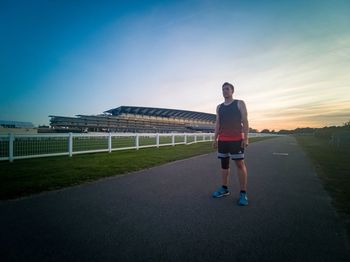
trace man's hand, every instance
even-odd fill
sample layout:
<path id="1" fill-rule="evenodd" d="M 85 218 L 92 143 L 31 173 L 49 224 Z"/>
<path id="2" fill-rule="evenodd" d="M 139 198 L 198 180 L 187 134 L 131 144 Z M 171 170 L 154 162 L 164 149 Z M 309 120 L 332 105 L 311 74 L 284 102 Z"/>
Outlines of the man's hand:
<path id="1" fill-rule="evenodd" d="M 244 139 L 243 141 L 242 139 L 241 147 L 244 148 L 248 146 L 249 144 L 248 139 Z"/>
<path id="2" fill-rule="evenodd" d="M 218 142 L 219 141 L 215 140 L 213 142 L 213 148 L 217 148 L 218 146 Z"/>

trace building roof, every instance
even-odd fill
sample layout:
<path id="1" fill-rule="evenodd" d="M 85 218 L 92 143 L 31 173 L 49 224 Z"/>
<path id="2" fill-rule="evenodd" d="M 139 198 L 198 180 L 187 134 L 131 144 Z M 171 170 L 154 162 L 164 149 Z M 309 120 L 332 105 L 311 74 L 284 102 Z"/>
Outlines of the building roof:
<path id="1" fill-rule="evenodd" d="M 175 109 L 157 108 L 149 107 L 127 106 L 121 106 L 116 108 L 105 111 L 104 113 L 108 113 L 116 116 L 122 114 L 137 114 L 142 115 L 155 116 L 173 118 L 182 118 L 194 120 L 206 121 L 215 122 L 217 116 L 214 114 L 200 112 L 183 110 Z"/>
<path id="2" fill-rule="evenodd" d="M 17 128 L 34 128 L 34 127 L 33 123 L 29 122 L 18 121 L 4 120 L 0 120 L 0 126 L 13 126 Z"/>

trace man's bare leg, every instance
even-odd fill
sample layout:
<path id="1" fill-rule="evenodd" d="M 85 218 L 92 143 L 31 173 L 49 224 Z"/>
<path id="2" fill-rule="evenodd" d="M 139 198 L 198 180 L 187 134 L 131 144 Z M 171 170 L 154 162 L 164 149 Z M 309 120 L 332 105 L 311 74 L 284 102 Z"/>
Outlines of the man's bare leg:
<path id="1" fill-rule="evenodd" d="M 237 169 L 237 173 L 239 180 L 241 191 L 247 191 L 247 171 L 244 160 L 235 160 L 236 165 Z"/>

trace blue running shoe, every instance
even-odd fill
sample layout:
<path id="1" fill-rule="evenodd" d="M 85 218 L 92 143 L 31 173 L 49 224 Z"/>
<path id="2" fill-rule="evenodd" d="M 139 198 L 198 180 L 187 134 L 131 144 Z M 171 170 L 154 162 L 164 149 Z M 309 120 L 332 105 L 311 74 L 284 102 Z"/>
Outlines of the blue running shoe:
<path id="1" fill-rule="evenodd" d="M 247 193 L 241 192 L 240 193 L 240 197 L 238 203 L 238 205 L 243 206 L 247 206 L 248 204 L 248 200 Z"/>
<path id="2" fill-rule="evenodd" d="M 213 193 L 212 196 L 215 198 L 219 198 L 221 197 L 230 195 L 230 191 L 229 193 L 228 189 L 226 189 L 221 186 L 218 190 Z"/>

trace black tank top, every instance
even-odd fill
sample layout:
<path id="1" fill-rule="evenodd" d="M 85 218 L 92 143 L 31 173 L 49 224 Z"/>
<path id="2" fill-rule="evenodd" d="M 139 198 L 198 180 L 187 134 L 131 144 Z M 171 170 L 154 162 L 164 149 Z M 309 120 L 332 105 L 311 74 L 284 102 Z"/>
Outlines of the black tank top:
<path id="1" fill-rule="evenodd" d="M 238 107 L 238 100 L 235 100 L 228 105 L 224 105 L 224 103 L 222 103 L 219 107 L 219 140 L 224 141 L 237 141 L 243 139 L 244 136 L 243 131 L 243 127 L 242 122 L 241 113 Z"/>

